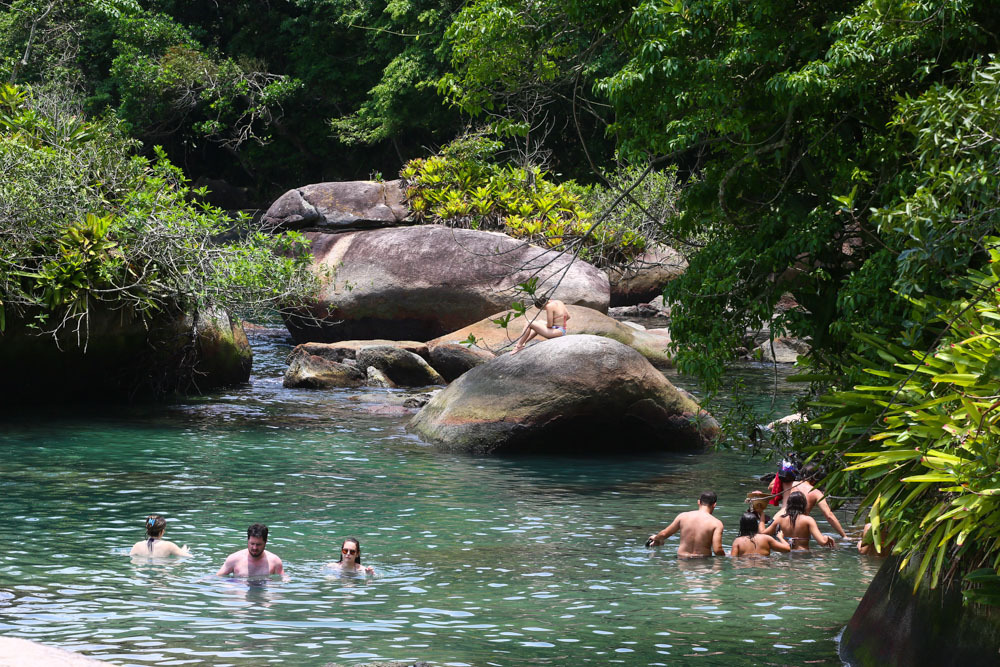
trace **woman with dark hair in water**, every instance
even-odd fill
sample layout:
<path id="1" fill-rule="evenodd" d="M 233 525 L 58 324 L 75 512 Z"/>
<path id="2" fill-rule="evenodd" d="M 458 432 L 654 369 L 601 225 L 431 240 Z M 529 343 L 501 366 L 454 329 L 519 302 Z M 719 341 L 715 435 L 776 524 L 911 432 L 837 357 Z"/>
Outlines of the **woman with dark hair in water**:
<path id="1" fill-rule="evenodd" d="M 777 516 L 773 522 L 763 533 L 773 536 L 778 527 L 794 551 L 808 551 L 810 538 L 814 538 L 818 544 L 831 547 L 835 546 L 834 539 L 821 533 L 816 522 L 807 512 L 807 503 L 805 495 L 797 490 L 788 495 L 785 511 Z"/>
<path id="2" fill-rule="evenodd" d="M 760 518 L 757 513 L 751 511 L 743 514 L 740 520 L 739 535 L 734 541 L 731 548 L 730 556 L 769 556 L 771 550 L 788 553 L 791 549 L 790 545 L 770 535 L 759 532 Z"/>
<path id="3" fill-rule="evenodd" d="M 179 547 L 175 544 L 162 538 L 166 527 L 166 521 L 162 516 L 154 514 L 147 517 L 145 524 L 147 539 L 137 542 L 131 549 L 130 556 L 164 557 L 173 556 L 191 556 L 187 546 Z"/>
<path id="4" fill-rule="evenodd" d="M 339 560 L 329 565 L 339 569 L 343 572 L 355 572 L 369 574 L 374 574 L 374 568 L 361 565 L 361 550 L 359 541 L 355 538 L 349 537 L 342 542 L 341 552 L 341 556 Z"/>

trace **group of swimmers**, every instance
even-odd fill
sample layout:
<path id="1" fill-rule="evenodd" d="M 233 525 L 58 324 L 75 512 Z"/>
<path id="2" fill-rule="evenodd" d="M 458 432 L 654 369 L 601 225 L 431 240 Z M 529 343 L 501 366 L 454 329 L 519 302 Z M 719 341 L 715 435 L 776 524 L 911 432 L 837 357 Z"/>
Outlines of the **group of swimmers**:
<path id="1" fill-rule="evenodd" d="M 284 574 L 283 563 L 277 555 L 266 550 L 268 528 L 265 524 L 255 523 L 247 528 L 247 548 L 230 554 L 218 572 L 217 576 L 255 577 Z M 170 541 L 163 538 L 166 528 L 166 521 L 162 516 L 154 514 L 147 517 L 145 524 L 146 538 L 136 543 L 129 552 L 132 557 L 152 557 L 156 558 L 177 556 L 182 557 L 190 556 L 191 552 L 186 545 L 180 547 Z M 329 563 L 330 567 L 344 572 L 374 574 L 374 569 L 361 564 L 361 547 L 357 538 L 349 537 L 342 542 L 340 560 Z"/>
<path id="2" fill-rule="evenodd" d="M 754 491 L 748 496 L 749 510 L 741 516 L 738 535 L 730 548 L 729 556 L 768 556 L 772 552 L 809 551 L 811 539 L 828 548 L 835 546 L 835 539 L 820 532 L 817 522 L 809 515 L 813 507 L 818 507 L 832 526 L 843 539 L 846 533 L 825 499 L 825 494 L 812 484 L 820 473 L 814 465 L 805 465 L 800 476 L 795 465 L 788 461 L 783 461 L 773 481 L 769 494 Z M 679 532 L 678 557 L 726 556 L 722 541 L 723 523 L 713 515 L 717 501 L 716 493 L 709 491 L 701 494 L 697 510 L 681 513 L 664 529 L 648 538 L 646 546 L 659 546 L 669 537 Z M 765 513 L 769 504 L 781 507 L 773 520 Z"/>

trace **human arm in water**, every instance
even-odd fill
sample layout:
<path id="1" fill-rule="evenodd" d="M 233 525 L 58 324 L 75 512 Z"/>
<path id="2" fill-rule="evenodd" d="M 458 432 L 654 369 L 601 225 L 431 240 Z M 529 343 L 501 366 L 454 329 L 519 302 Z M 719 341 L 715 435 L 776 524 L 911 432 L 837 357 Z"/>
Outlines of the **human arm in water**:
<path id="1" fill-rule="evenodd" d="M 771 550 L 785 553 L 789 553 L 791 550 L 791 546 L 785 541 L 769 535 L 763 537 L 771 542 L 769 542 Z"/>
<path id="2" fill-rule="evenodd" d="M 223 565 L 217 573 L 217 576 L 227 576 L 233 574 L 235 570 L 235 566 L 239 552 L 229 555 Z"/>
<path id="3" fill-rule="evenodd" d="M 817 524 L 811 517 L 804 517 L 810 519 L 810 533 L 813 539 L 815 539 L 818 544 L 829 547 L 834 547 L 836 543 L 832 537 L 825 535 L 821 533 Z"/>
<path id="4" fill-rule="evenodd" d="M 657 546 L 662 545 L 665 540 L 676 533 L 680 530 L 680 516 L 678 515 L 668 526 L 659 532 L 652 535 L 647 539 L 646 546 Z"/>
<path id="5" fill-rule="evenodd" d="M 712 543 L 713 552 L 717 556 L 725 556 L 726 554 L 725 550 L 722 544 L 723 525 L 720 520 L 713 530 Z"/>

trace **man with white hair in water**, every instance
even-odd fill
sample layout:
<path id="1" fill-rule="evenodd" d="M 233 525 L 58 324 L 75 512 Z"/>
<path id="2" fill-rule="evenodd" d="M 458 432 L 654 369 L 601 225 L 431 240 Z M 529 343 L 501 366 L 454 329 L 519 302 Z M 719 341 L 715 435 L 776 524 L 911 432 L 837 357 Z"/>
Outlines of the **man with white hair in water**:
<path id="1" fill-rule="evenodd" d="M 280 558 L 265 549 L 268 533 L 268 526 L 258 523 L 254 523 L 247 529 L 247 548 L 229 555 L 218 572 L 218 576 L 256 577 L 278 574 L 283 574 L 283 565 Z"/>

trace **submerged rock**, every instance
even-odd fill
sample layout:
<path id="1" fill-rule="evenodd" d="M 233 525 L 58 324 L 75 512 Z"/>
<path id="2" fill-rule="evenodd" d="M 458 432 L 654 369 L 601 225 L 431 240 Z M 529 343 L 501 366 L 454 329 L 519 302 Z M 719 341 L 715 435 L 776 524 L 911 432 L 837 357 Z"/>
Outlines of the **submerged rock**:
<path id="1" fill-rule="evenodd" d="M 339 362 L 356 359 L 357 352 L 363 348 L 378 346 L 389 346 L 401 349 L 416 354 L 426 360 L 430 360 L 430 356 L 427 344 L 415 341 L 397 341 L 381 339 L 373 339 L 369 340 L 349 340 L 332 343 L 324 343 L 310 342 L 299 345 L 293 350 L 292 354 L 300 351 L 322 357 L 331 361 Z"/>
<path id="2" fill-rule="evenodd" d="M 558 453 L 622 453 L 648 451 L 682 451 L 702 448 L 717 435 L 718 426 L 714 419 L 678 390 L 638 352 L 617 341 L 590 335 L 574 335 L 554 339 L 512 355 L 502 356 L 467 372 L 434 397 L 410 422 L 409 429 L 441 449 L 478 454 Z"/>
<path id="3" fill-rule="evenodd" d="M 8 637 L 0 637 L 0 667 L 23 667 L 27 666 L 48 667 L 91 667 L 109 666 L 113 664 L 59 648 L 44 645 L 36 642 L 23 639 Z"/>
<path id="4" fill-rule="evenodd" d="M 570 319 L 567 324 L 567 338 L 579 334 L 589 334 L 616 340 L 638 351 L 656 366 L 669 367 L 673 361 L 668 349 L 670 336 L 637 330 L 599 312 L 582 306 L 568 305 Z M 523 316 L 511 319 L 505 329 L 494 322 L 512 311 L 498 312 L 482 320 L 428 342 L 429 347 L 468 340 L 470 335 L 474 337 L 477 346 L 495 354 L 509 351 L 527 323 L 536 317 L 538 310 L 532 307 Z M 528 347 L 545 344 L 545 339 L 535 338 Z"/>
<path id="5" fill-rule="evenodd" d="M 296 342 L 331 342 L 339 340 L 379 337 L 428 340 L 502 310 L 519 298 L 514 288 L 536 277 L 540 294 L 553 290 L 552 298 L 607 311 L 609 296 L 607 277 L 595 267 L 562 254 L 533 246 L 499 233 L 427 225 L 330 234 L 307 233 L 313 255 L 313 267 L 325 283 L 314 303 L 308 308 L 286 315 L 286 324 Z"/>

